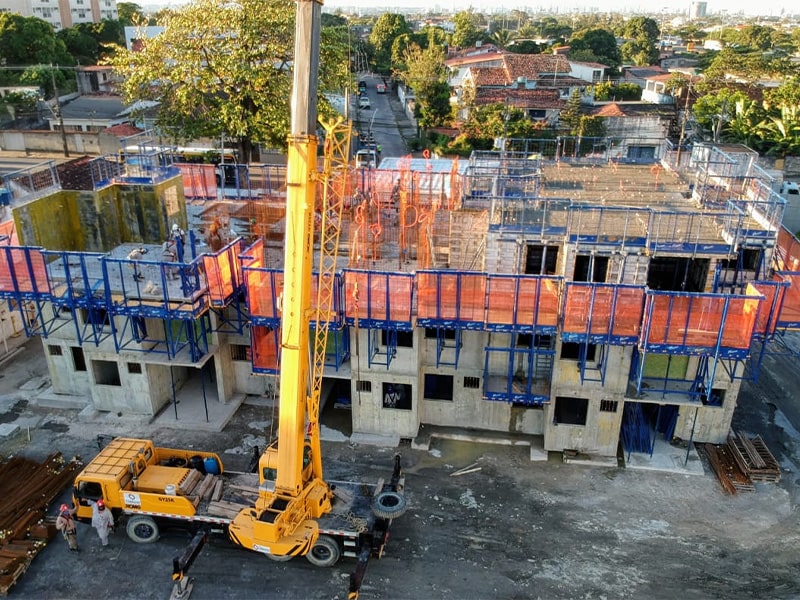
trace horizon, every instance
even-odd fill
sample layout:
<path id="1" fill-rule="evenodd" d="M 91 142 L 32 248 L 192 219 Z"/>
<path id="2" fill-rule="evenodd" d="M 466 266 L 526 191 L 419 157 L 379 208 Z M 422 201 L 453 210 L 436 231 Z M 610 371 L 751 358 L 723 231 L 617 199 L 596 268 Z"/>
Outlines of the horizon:
<path id="1" fill-rule="evenodd" d="M 512 0 L 508 2 L 487 0 L 472 0 L 466 4 L 454 0 L 427 4 L 420 0 L 396 0 L 390 5 L 377 8 L 372 0 L 327 0 L 322 4 L 329 9 L 368 14 L 399 12 L 446 12 L 451 14 L 470 9 L 487 14 L 494 14 L 520 10 L 532 14 L 555 15 L 559 14 L 620 12 L 628 14 L 651 15 L 665 14 L 669 15 L 688 14 L 693 1 L 674 0 L 657 2 L 661 5 L 658 9 L 652 9 L 635 0 L 592 0 L 591 4 L 582 3 L 577 0 L 554 3 L 548 6 L 541 5 L 535 10 L 516 0 Z M 743 0 L 707 0 L 707 16 L 732 15 L 746 15 L 756 17 L 776 17 L 800 14 L 800 10 L 794 4 L 784 0 L 770 0 L 766 2 L 754 3 Z M 151 0 L 137 3 L 143 7 L 157 7 L 180 6 L 188 3 L 192 0 Z"/>

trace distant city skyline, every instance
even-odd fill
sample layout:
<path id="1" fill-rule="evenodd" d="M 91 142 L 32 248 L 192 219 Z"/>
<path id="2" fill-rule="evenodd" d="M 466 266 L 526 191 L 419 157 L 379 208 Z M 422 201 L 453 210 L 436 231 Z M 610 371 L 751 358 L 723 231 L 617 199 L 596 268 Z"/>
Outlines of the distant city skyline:
<path id="1" fill-rule="evenodd" d="M 518 9 L 529 13 L 564 14 L 575 12 L 620 12 L 644 14 L 658 14 L 664 12 L 671 14 L 682 13 L 688 15 L 692 2 L 688 0 L 658 0 L 650 5 L 634 0 L 591 0 L 587 3 L 576 0 L 566 0 L 533 7 L 518 0 L 467 0 L 447 0 L 430 3 L 426 3 L 421 0 L 394 0 L 388 5 L 377 7 L 373 0 L 324 0 L 324 5 L 328 10 L 361 11 L 372 13 L 378 12 L 439 11 L 457 12 L 471 9 L 486 13 L 500 13 Z M 750 16 L 776 17 L 783 15 L 800 14 L 800 9 L 793 3 L 783 0 L 766 0 L 758 3 L 746 0 L 707 0 L 707 16 L 714 16 L 724 12 L 730 15 L 743 14 Z M 138 4 L 146 8 L 183 5 L 190 0 L 139 0 Z"/>

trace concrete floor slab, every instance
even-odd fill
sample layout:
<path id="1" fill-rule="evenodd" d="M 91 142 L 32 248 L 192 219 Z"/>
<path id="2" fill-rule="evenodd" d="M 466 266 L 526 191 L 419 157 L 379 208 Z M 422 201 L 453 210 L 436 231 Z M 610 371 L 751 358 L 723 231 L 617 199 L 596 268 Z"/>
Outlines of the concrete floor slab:
<path id="1" fill-rule="evenodd" d="M 640 453 L 625 454 L 625 466 L 629 469 L 635 469 L 670 472 L 691 475 L 705 475 L 701 459 L 693 445 L 688 449 L 677 446 L 673 446 L 665 441 L 666 440 L 656 440 L 652 456 Z"/>

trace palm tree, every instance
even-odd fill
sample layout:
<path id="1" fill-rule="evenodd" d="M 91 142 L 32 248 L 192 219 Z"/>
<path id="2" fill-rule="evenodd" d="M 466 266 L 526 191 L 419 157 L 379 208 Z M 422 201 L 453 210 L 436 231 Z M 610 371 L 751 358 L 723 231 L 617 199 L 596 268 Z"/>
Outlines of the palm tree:
<path id="1" fill-rule="evenodd" d="M 496 31 L 491 35 L 491 39 L 494 44 L 498 47 L 502 49 L 507 49 L 508 46 L 511 45 L 516 38 L 516 34 L 513 32 L 506 29 L 501 29 Z"/>

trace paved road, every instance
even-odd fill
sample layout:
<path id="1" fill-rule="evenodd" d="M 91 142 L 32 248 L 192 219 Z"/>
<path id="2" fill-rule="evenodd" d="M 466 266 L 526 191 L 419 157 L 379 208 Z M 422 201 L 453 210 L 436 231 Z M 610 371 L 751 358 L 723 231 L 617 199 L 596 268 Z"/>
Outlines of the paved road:
<path id="1" fill-rule="evenodd" d="M 406 140 L 409 124 L 402 112 L 396 93 L 388 84 L 386 94 L 377 94 L 376 85 L 383 82 L 383 77 L 369 75 L 361 75 L 358 80 L 367 82 L 367 94 L 372 105 L 369 110 L 359 109 L 354 114 L 355 129 L 362 134 L 373 134 L 377 144 L 381 145 L 383 157 L 397 157 L 406 155 L 408 151 Z"/>

